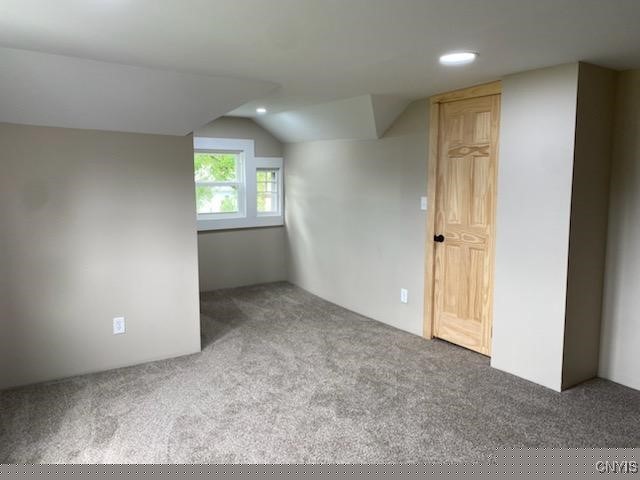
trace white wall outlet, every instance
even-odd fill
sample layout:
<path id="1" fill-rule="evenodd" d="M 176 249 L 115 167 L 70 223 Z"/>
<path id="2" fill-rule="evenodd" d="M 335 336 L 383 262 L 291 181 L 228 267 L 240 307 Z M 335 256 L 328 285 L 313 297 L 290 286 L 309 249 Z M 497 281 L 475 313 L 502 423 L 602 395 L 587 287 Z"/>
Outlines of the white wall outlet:
<path id="1" fill-rule="evenodd" d="M 426 196 L 422 196 L 420 199 L 420 209 L 423 210 L 427 210 L 427 198 Z"/>
<path id="2" fill-rule="evenodd" d="M 401 303 L 408 303 L 408 290 L 403 288 L 400 291 L 400 299 Z"/>
<path id="3" fill-rule="evenodd" d="M 114 335 L 123 334 L 125 333 L 125 318 L 123 317 L 117 317 L 113 318 L 113 333 Z"/>

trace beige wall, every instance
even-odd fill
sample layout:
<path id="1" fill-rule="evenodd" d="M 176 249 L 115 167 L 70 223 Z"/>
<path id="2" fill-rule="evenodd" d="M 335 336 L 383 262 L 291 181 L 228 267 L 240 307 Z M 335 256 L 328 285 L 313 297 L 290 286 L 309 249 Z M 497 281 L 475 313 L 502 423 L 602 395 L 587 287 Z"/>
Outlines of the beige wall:
<path id="1" fill-rule="evenodd" d="M 616 107 L 609 215 L 609 227 L 607 243 L 607 261 L 599 375 L 640 390 L 640 357 L 638 350 L 640 343 L 640 119 L 640 70 L 619 73 Z"/>
<path id="2" fill-rule="evenodd" d="M 21 126 L 0 123 L 0 169 L 0 321 L 0 388 L 68 376 L 199 351 L 199 331 L 191 138 Z M 594 372 L 597 346 L 598 277 L 601 273 L 602 229 L 606 216 L 607 170 L 601 160 L 607 157 L 607 94 L 611 87 L 611 73 L 593 67 L 573 64 L 514 75 L 504 78 L 499 186 L 493 366 L 558 390 Z M 427 102 L 413 102 L 380 140 L 314 142 L 285 145 L 286 227 L 208 232 L 198 234 L 201 291 L 287 279 L 335 303 L 415 334 L 422 332 L 425 213 L 419 209 L 419 197 L 426 194 Z M 640 212 L 640 70 L 619 75 L 611 178 L 606 274 L 599 376 L 640 389 L 638 300 Z M 283 156 L 283 145 L 250 119 L 222 118 L 196 133 L 201 135 L 255 139 L 257 156 Z M 127 334 L 120 336 L 110 334 L 113 316 L 127 317 Z M 409 289 L 409 304 L 399 303 L 399 288 Z"/>
<path id="3" fill-rule="evenodd" d="M 286 218 L 289 253 L 288 275 L 290 281 L 317 295 L 362 314 L 416 334 L 422 333 L 425 226 L 425 212 L 420 210 L 420 197 L 426 194 L 427 125 L 428 109 L 426 101 L 413 102 L 381 139 L 360 141 L 321 141 L 285 145 Z M 409 289 L 409 304 L 400 303 L 400 288 Z"/>
<path id="4" fill-rule="evenodd" d="M 267 227 L 263 228 L 199 232 L 198 237 L 198 247 L 200 291 L 208 291 L 217 289 L 286 280 L 286 236 L 284 227 Z"/>
<path id="5" fill-rule="evenodd" d="M 547 68 L 508 76 L 503 79 L 500 160 L 498 183 L 497 234 L 492 366 L 556 390 L 567 388 L 597 375 L 598 363 L 611 156 L 611 133 L 616 75 L 613 71 L 581 63 Z"/>
<path id="6" fill-rule="evenodd" d="M 286 280 L 286 236 L 284 226 L 264 228 L 199 232 L 198 239 L 199 277 L 201 291 Z M 255 155 L 262 157 L 283 157 L 283 146 L 278 140 L 251 119 L 235 117 L 221 117 L 195 132 L 194 135 L 218 138 L 230 138 L 253 139 L 255 143 Z"/>
<path id="7" fill-rule="evenodd" d="M 22 126 L 0 123 L 0 226 L 0 310 L 2 329 L 0 340 L 0 388 L 69 376 L 200 351 L 200 344 L 192 148 L 192 138 Z M 124 335 L 112 336 L 112 318 L 116 316 L 126 316 L 127 331 Z"/>
<path id="8" fill-rule="evenodd" d="M 498 182 L 493 334 L 491 366 L 556 390 L 561 388 L 571 202 L 578 79 L 578 63 L 506 76 L 503 81 Z"/>
<path id="9" fill-rule="evenodd" d="M 574 162 L 572 190 L 565 329 L 564 338 L 562 388 L 567 388 L 596 376 L 598 371 L 607 228 L 613 120 L 616 80 L 616 72 L 581 62 L 579 69 Z"/>
<path id="10" fill-rule="evenodd" d="M 283 157 L 283 146 L 280 141 L 262 127 L 249 118 L 233 117 L 220 117 L 194 132 L 194 136 L 199 136 L 217 138 L 229 138 L 252 139 L 255 141 L 255 155 L 259 157 Z"/>

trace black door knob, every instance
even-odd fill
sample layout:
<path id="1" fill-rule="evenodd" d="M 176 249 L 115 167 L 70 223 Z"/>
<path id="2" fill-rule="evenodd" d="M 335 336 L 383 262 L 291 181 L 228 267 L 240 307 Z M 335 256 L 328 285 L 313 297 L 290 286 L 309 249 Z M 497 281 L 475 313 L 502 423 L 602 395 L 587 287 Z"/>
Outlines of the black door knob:
<path id="1" fill-rule="evenodd" d="M 444 242 L 445 238 L 444 235 L 440 234 L 434 236 L 434 241 L 440 243 Z"/>

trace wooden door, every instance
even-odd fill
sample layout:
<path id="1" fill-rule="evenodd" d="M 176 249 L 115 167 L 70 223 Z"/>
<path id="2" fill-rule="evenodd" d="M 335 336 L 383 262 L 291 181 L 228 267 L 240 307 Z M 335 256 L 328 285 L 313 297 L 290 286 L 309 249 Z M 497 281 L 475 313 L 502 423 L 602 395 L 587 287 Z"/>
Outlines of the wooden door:
<path id="1" fill-rule="evenodd" d="M 500 95 L 488 95 L 474 98 L 439 103 L 439 114 L 437 163 L 436 167 L 433 272 L 433 336 L 490 356 L 492 319 L 492 301 L 494 258 L 496 185 L 500 104 Z"/>

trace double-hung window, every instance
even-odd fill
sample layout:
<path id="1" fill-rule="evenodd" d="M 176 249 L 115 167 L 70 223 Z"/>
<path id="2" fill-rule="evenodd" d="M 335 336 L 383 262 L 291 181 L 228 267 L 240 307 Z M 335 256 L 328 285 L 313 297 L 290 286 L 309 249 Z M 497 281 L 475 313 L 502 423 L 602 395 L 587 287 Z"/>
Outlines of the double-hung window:
<path id="1" fill-rule="evenodd" d="M 242 155 L 238 152 L 212 151 L 201 150 L 194 153 L 194 164 L 196 188 L 197 212 L 198 216 L 207 217 L 212 219 L 239 215 L 244 211 L 243 198 L 243 163 Z"/>
<path id="2" fill-rule="evenodd" d="M 194 142 L 194 163 L 197 223 L 199 230 L 211 230 L 283 225 L 283 163 L 281 158 L 254 157 L 254 140 L 195 137 Z"/>

